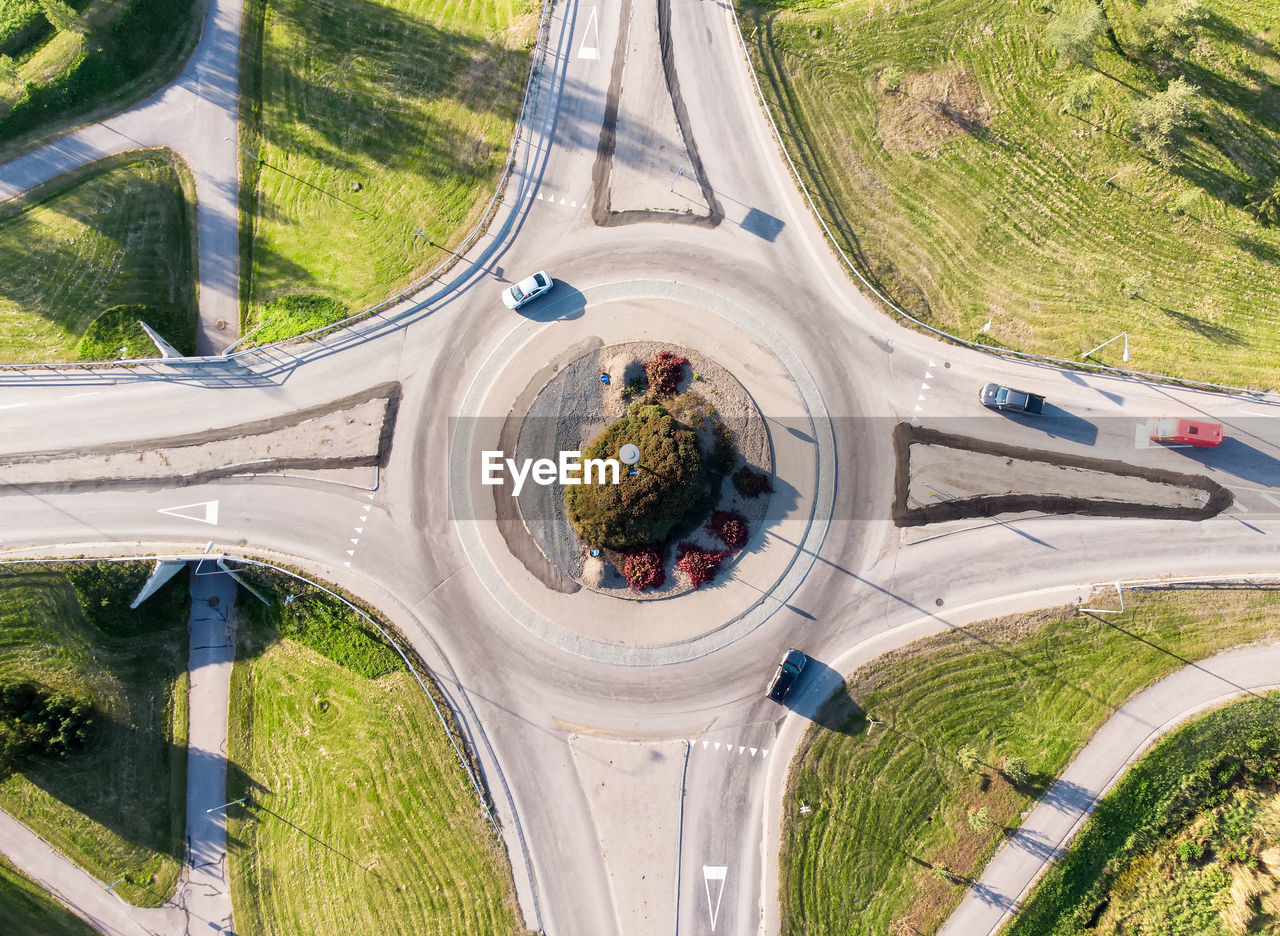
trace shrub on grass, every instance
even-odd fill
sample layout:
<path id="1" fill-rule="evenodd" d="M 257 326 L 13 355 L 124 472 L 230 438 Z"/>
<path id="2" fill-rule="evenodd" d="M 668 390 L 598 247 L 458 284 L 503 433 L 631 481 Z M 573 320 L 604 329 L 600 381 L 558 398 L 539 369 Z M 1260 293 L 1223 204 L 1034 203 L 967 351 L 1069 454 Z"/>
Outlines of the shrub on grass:
<path id="1" fill-rule="evenodd" d="M 708 478 L 694 433 L 678 424 L 662 405 L 641 401 L 631 405 L 626 416 L 610 425 L 584 449 L 583 459 L 616 458 L 621 446 L 628 443 L 638 446 L 641 458 L 636 476 L 622 476 L 619 484 L 595 483 L 566 486 L 564 495 L 568 516 L 580 538 L 590 545 L 622 550 L 664 542 L 676 525 L 687 521 L 707 495 Z"/>
<path id="2" fill-rule="evenodd" d="M 1032 775 L 1026 758 L 1018 756 L 1008 759 L 1002 771 L 1007 780 L 1015 786 L 1021 786 L 1026 784 L 1031 780 Z"/>
<path id="3" fill-rule="evenodd" d="M 649 388 L 657 396 L 668 396 L 674 393 L 683 375 L 685 366 L 689 363 L 687 359 L 667 350 L 661 350 L 653 358 L 643 363 Z"/>
<path id="4" fill-rule="evenodd" d="M 967 815 L 967 821 L 970 828 L 975 831 L 982 832 L 987 830 L 992 826 L 993 822 L 990 815 L 990 809 L 987 805 L 977 809 L 969 809 Z"/>
<path id="5" fill-rule="evenodd" d="M 263 308 L 258 317 L 259 322 L 264 323 L 253 339 L 256 344 L 264 344 L 287 339 L 340 321 L 348 317 L 349 312 L 344 304 L 330 296 L 319 294 L 289 294 L 270 301 Z"/>
<path id="6" fill-rule="evenodd" d="M 62 757 L 69 751 L 84 746 L 94 722 L 91 704 L 31 682 L 0 682 L 0 772 L 7 772 L 27 760 L 38 757 Z"/>
<path id="7" fill-rule="evenodd" d="M 282 636 L 293 639 L 368 680 L 405 668 L 402 659 L 378 634 L 374 633 L 357 613 L 339 601 L 323 593 L 303 594 L 287 603 L 277 598 L 271 610 L 271 623 Z"/>
<path id="8" fill-rule="evenodd" d="M 702 584 L 712 581 L 719 570 L 721 561 L 728 556 L 727 552 L 709 552 L 689 542 L 682 542 L 678 548 L 677 567 L 688 576 L 695 589 L 699 589 Z"/>
<path id="9" fill-rule="evenodd" d="M 188 571 L 184 568 L 135 610 L 130 605 L 151 574 L 152 565 L 142 562 L 85 562 L 67 564 L 59 569 L 75 589 L 80 606 L 86 620 L 101 632 L 114 636 L 125 637 L 153 633 L 186 623 L 190 601 Z"/>
<path id="10" fill-rule="evenodd" d="M 956 756 L 957 761 L 965 772 L 975 772 L 981 764 L 981 760 L 975 749 L 967 745 L 959 747 Z"/>
<path id="11" fill-rule="evenodd" d="M 640 593 L 646 588 L 659 588 L 665 581 L 665 572 L 660 554 L 654 548 L 642 548 L 628 553 L 623 564 L 622 574 L 632 589 Z"/>
<path id="12" fill-rule="evenodd" d="M 731 476 L 735 488 L 741 496 L 753 499 L 762 494 L 773 493 L 773 489 L 768 475 L 754 469 L 747 465 L 743 465 Z"/>
<path id="13" fill-rule="evenodd" d="M 740 549 L 747 541 L 749 537 L 748 525 L 745 517 L 737 511 L 729 511 L 717 510 L 712 513 L 705 526 L 706 530 L 723 542 L 725 546 L 732 550 Z"/>

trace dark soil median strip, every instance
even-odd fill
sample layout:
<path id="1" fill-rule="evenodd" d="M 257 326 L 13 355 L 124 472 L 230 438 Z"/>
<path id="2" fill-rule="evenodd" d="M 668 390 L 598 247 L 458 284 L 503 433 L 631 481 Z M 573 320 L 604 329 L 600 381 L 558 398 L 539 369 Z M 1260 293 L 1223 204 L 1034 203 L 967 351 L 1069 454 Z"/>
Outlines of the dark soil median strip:
<path id="1" fill-rule="evenodd" d="M 1007 445 L 901 423 L 894 429 L 895 469 L 894 523 L 900 527 L 917 526 L 969 517 L 1033 511 L 1049 514 L 1071 514 L 1158 519 L 1203 520 L 1217 515 L 1234 501 L 1228 490 L 1205 476 L 1135 466 L 1117 460 L 1099 459 Z M 984 495 L 953 499 L 923 508 L 913 508 L 908 505 L 910 478 L 910 449 L 913 444 L 945 447 L 987 455 L 1135 478 L 1204 492 L 1207 501 L 1200 507 L 1168 506 L 1055 495 L 1019 494 Z"/>

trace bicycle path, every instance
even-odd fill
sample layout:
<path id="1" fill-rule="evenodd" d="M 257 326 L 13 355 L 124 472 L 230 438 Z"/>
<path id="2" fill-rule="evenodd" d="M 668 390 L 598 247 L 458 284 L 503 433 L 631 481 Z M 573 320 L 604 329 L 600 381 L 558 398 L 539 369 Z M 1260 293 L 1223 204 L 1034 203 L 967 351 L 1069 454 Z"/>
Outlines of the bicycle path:
<path id="1" fill-rule="evenodd" d="M 1280 644 L 1248 646 L 1226 651 L 1172 673 L 1126 702 L 1098 731 L 1060 777 L 1050 787 L 1027 818 L 995 856 L 939 932 L 939 936 L 982 936 L 995 933 L 1012 916 L 1038 879 L 1065 850 L 1097 803 L 1155 741 L 1200 713 L 1238 697 L 1276 688 L 1280 681 Z"/>
<path id="2" fill-rule="evenodd" d="M 0 166 L 0 199 L 8 198 L 93 160 L 138 147 L 167 147 L 184 156 L 195 179 L 198 237 L 199 317 L 196 342 L 197 355 L 215 354 L 231 344 L 239 334 L 238 167 L 238 69 L 243 0 L 210 0 L 199 44 L 178 79 L 132 109 L 84 127 Z"/>

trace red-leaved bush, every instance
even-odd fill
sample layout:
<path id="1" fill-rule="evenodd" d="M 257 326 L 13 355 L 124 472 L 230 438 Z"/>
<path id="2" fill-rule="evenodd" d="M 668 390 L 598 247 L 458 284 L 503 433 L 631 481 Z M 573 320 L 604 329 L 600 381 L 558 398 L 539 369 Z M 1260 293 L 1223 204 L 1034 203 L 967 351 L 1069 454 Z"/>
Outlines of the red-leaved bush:
<path id="1" fill-rule="evenodd" d="M 665 572 L 660 554 L 655 549 L 638 549 L 628 554 L 624 560 L 622 573 L 631 588 L 638 592 L 650 587 L 657 588 L 665 582 Z"/>
<path id="2" fill-rule="evenodd" d="M 705 526 L 707 531 L 721 540 L 725 546 L 732 550 L 740 549 L 747 541 L 749 537 L 748 525 L 745 517 L 736 511 L 728 511 L 716 510 L 711 515 Z"/>
<path id="3" fill-rule="evenodd" d="M 688 576 L 695 589 L 712 580 L 719 570 L 721 561 L 727 556 L 727 552 L 709 552 L 689 542 L 682 542 L 678 548 L 677 567 Z"/>
<path id="4" fill-rule="evenodd" d="M 683 368 L 689 363 L 687 359 L 667 350 L 662 350 L 653 358 L 643 363 L 650 392 L 660 396 L 672 395 L 683 376 Z"/>

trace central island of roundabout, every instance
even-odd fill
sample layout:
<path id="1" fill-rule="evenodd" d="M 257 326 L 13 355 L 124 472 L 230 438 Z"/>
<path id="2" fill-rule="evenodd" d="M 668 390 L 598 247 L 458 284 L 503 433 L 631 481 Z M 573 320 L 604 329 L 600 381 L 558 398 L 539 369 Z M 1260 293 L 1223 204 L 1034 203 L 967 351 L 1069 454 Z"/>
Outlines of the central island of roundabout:
<path id="1" fill-rule="evenodd" d="M 477 573 L 495 599 L 520 624 L 559 648 L 602 662 L 642 665 L 676 662 L 702 656 L 749 633 L 785 604 L 816 558 L 832 512 L 835 460 L 830 421 L 813 380 L 781 338 L 747 309 L 715 293 L 679 283 L 641 281 L 595 287 L 559 300 L 583 313 L 558 319 L 554 291 L 539 311 L 542 322 L 518 321 L 482 367 L 453 426 L 450 453 L 450 495 L 455 527 Z"/>

